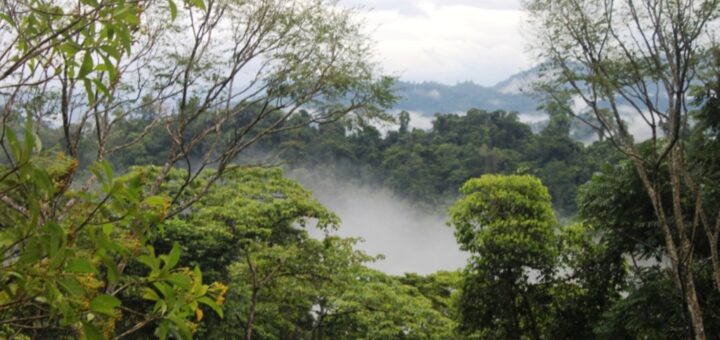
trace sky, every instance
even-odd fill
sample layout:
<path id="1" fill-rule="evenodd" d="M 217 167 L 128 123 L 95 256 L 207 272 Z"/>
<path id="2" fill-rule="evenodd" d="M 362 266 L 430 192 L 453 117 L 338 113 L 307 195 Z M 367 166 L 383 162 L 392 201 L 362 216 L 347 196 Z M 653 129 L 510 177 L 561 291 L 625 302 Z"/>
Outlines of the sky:
<path id="1" fill-rule="evenodd" d="M 523 18 L 520 0 L 342 0 L 341 4 L 349 6 L 360 6 L 362 19 L 370 35 L 376 43 L 376 57 L 384 72 L 398 76 L 403 80 L 416 82 L 435 81 L 450 85 L 460 82 L 469 81 L 488 86 L 494 85 L 514 74 L 532 67 L 530 55 L 527 51 L 525 36 L 522 32 Z"/>

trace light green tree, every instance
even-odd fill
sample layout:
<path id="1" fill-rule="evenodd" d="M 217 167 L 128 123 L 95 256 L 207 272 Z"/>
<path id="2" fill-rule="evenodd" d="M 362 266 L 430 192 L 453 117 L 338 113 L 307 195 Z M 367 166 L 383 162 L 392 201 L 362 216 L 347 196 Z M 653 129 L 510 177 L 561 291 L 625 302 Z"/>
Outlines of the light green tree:
<path id="1" fill-rule="evenodd" d="M 463 333 L 484 337 L 517 339 L 526 338 L 539 339 L 543 337 L 543 321 L 548 307 L 541 302 L 547 294 L 544 284 L 553 272 L 557 255 L 557 242 L 555 238 L 556 222 L 551 205 L 549 193 L 539 180 L 530 176 L 515 176 L 486 175 L 466 182 L 461 189 L 461 197 L 450 209 L 451 224 L 455 227 L 455 234 L 461 249 L 470 252 L 471 258 L 465 273 L 460 308 L 460 328 Z"/>
<path id="2" fill-rule="evenodd" d="M 177 242 L 188 246 L 180 263 L 185 265 L 200 264 L 213 278 L 227 283 L 230 287 L 224 304 L 226 319 L 210 321 L 202 332 L 210 337 L 281 339 L 292 337 L 315 339 L 354 339 L 360 337 L 375 339 L 402 337 L 414 339 L 441 338 L 451 334 L 453 322 L 434 308 L 430 300 L 413 287 L 385 274 L 368 269 L 366 264 L 377 259 L 356 249 L 358 240 L 327 236 L 316 238 L 310 237 L 307 228 L 315 228 L 322 233 L 338 226 L 338 218 L 321 205 L 300 184 L 284 177 L 280 169 L 249 168 L 226 174 L 221 186 L 215 187 L 185 214 L 167 221 L 155 242 L 157 249 L 165 249 Z M 173 191 L 182 181 L 182 175 L 173 175 L 178 181 L 172 181 L 163 189 Z"/>
<path id="3" fill-rule="evenodd" d="M 157 337 L 190 337 L 197 326 L 189 319 L 202 319 L 201 303 L 221 313 L 223 285 L 204 285 L 199 268 L 178 266 L 182 245 L 173 244 L 164 249 L 167 255 L 155 251 L 148 241 L 163 220 L 188 210 L 232 167 L 239 153 L 267 135 L 296 127 L 286 121 L 301 108 L 312 108 L 315 114 L 304 116 L 303 124 L 330 122 L 344 118 L 365 119 L 383 116 L 380 109 L 395 100 L 389 89 L 393 79 L 376 75 L 376 69 L 368 60 L 370 46 L 350 11 L 331 1 L 233 1 L 199 0 L 162 2 L 111 0 L 54 1 L 14 0 L 0 3 L 0 206 L 0 261 L 0 333 L 9 337 L 31 334 L 43 337 L 70 336 L 94 338 L 130 336 L 154 327 Z M 167 146 L 151 159 L 162 159 L 160 170 L 137 169 L 118 176 L 106 161 L 157 133 L 166 135 Z M 49 121 L 60 126 L 60 140 L 43 151 L 36 134 Z M 116 128 L 129 119 L 143 119 L 142 132 L 130 134 Z M 187 168 L 174 190 L 162 190 L 175 167 Z"/>

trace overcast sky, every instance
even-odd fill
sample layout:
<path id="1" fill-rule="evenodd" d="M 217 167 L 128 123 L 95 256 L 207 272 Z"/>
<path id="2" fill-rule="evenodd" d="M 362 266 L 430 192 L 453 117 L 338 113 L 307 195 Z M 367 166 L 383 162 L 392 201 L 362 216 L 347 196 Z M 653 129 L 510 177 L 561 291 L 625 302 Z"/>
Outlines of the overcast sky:
<path id="1" fill-rule="evenodd" d="M 342 4 L 365 7 L 363 16 L 367 27 L 377 44 L 378 60 L 386 73 L 398 75 L 404 80 L 417 81 L 436 81 L 450 85 L 468 80 L 484 85 L 493 85 L 509 76 L 532 66 L 521 29 L 523 21 L 520 0 L 341 0 Z"/>

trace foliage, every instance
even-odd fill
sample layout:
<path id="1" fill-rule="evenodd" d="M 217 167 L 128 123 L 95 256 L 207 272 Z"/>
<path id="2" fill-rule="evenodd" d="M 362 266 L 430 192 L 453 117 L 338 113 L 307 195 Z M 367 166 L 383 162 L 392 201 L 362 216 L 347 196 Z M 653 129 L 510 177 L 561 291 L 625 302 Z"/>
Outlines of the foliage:
<path id="1" fill-rule="evenodd" d="M 519 121 L 518 114 L 499 111 L 493 112 L 471 109 L 465 115 L 449 114 L 437 114 L 430 130 L 408 129 L 401 124 L 398 131 L 390 131 L 383 137 L 377 128 L 368 125 L 356 126 L 341 123 L 317 126 L 309 126 L 284 134 L 274 136 L 260 143 L 255 149 L 262 153 L 270 153 L 287 162 L 290 169 L 305 168 L 344 180 L 388 187 L 400 196 L 418 204 L 434 207 L 449 205 L 458 195 L 457 189 L 468 179 L 490 173 L 512 174 L 519 171 L 539 177 L 548 185 L 556 212 L 565 217 L 571 217 L 576 211 L 575 198 L 578 186 L 589 180 L 593 172 L 600 169 L 605 162 L 615 164 L 614 149 L 607 147 L 607 141 L 585 146 L 569 137 L 569 128 L 556 121 L 562 120 L 562 116 L 554 115 L 549 127 L 538 134 L 533 134 L 529 126 Z M 401 115 L 400 119 L 410 120 L 409 115 Z"/>
<path id="2" fill-rule="evenodd" d="M 155 241 L 157 249 L 164 249 L 177 242 L 189 245 L 179 263 L 191 265 L 200 264 L 215 279 L 231 283 L 225 304 L 226 319 L 209 321 L 202 332 L 211 337 L 231 336 L 241 338 L 280 339 L 290 337 L 321 339 L 353 339 L 359 337 L 378 339 L 399 337 L 414 338 L 438 338 L 451 333 L 453 323 L 449 317 L 435 310 L 432 303 L 416 289 L 392 277 L 368 269 L 364 265 L 375 258 L 355 249 L 358 240 L 326 235 L 319 239 L 310 237 L 307 228 L 311 225 L 321 232 L 329 232 L 339 224 L 338 218 L 318 203 L 309 192 L 297 183 L 284 177 L 280 169 L 242 168 L 228 173 L 219 185 L 213 188 L 187 212 L 165 222 Z M 178 180 L 169 182 L 164 190 L 172 192 L 184 175 L 172 174 Z"/>
<path id="3" fill-rule="evenodd" d="M 618 275 L 602 268 L 612 269 L 608 264 L 616 262 L 620 255 L 628 259 L 627 277 L 621 285 L 622 298 L 615 298 L 611 308 L 593 315 L 602 317 L 596 324 L 595 335 L 600 338 L 667 338 L 690 337 L 692 333 L 687 316 L 682 307 L 684 303 L 682 294 L 671 278 L 667 276 L 667 258 L 663 256 L 665 244 L 651 204 L 644 199 L 646 195 L 640 179 L 631 162 L 624 161 L 614 167 L 608 167 L 596 174 L 590 182 L 581 188 L 579 197 L 580 217 L 595 226 L 592 230 L 598 243 L 605 249 L 607 255 L 587 253 L 596 259 L 595 276 L 592 281 L 600 283 L 609 278 Z M 711 335 L 720 320 L 712 310 L 714 305 L 713 301 L 718 298 L 717 290 L 713 288 L 712 263 L 708 258 L 711 252 L 704 238 L 696 238 L 693 255 L 697 261 L 693 268 L 698 292 L 701 297 L 705 327 Z M 659 179 L 664 183 L 662 195 L 665 202 L 671 202 L 671 194 L 664 166 L 659 169 Z M 708 184 L 706 192 L 713 192 L 715 184 Z M 689 206 L 695 202 L 685 202 Z"/>
<path id="4" fill-rule="evenodd" d="M 202 303 L 218 308 L 211 298 L 221 298 L 222 294 L 208 290 L 210 286 L 203 284 L 200 270 L 177 267 L 181 251 L 176 243 L 167 255 L 156 254 L 147 241 L 151 228 L 165 218 L 169 204 L 168 196 L 151 196 L 143 194 L 147 179 L 142 172 L 132 172 L 116 178 L 108 163 L 99 163 L 91 169 L 98 183 L 94 190 L 77 190 L 68 184 L 78 162 L 61 154 L 43 153 L 29 123 L 20 140 L 11 129 L 5 129 L 6 142 L 10 150 L 9 166 L 2 166 L 2 205 L 0 209 L 3 218 L 0 242 L 3 263 L 0 274 L 3 290 L 0 296 L 1 314 L 5 328 L 0 332 L 7 337 L 32 334 L 47 337 L 68 335 L 93 339 L 105 338 L 115 334 L 129 334 L 150 323 L 157 326 L 156 335 L 162 339 L 170 335 L 186 338 L 191 337 L 193 324 L 188 320 Z M 129 309 L 125 300 L 131 297 L 147 300 L 155 305 L 141 311 Z M 129 316 L 141 315 L 140 320 L 125 329 L 117 327 L 118 321 Z M 127 274 L 124 268 L 134 263 L 148 267 L 139 275 Z"/>
<path id="5" fill-rule="evenodd" d="M 227 287 L 220 283 L 205 284 L 197 263 L 180 263 L 182 251 L 194 249 L 190 244 L 158 242 L 157 226 L 189 209 L 218 182 L 243 150 L 268 134 L 293 128 L 282 124 L 301 107 L 314 109 L 304 123 L 385 118 L 382 110 L 395 100 L 389 89 L 394 79 L 377 76 L 375 66 L 367 61 L 370 46 L 350 11 L 331 1 L 204 1 L 162 2 L 113 0 L 70 3 L 59 1 L 15 0 L 0 4 L 0 99 L 2 116 L 0 120 L 0 217 L 0 260 L 0 337 L 81 337 L 92 338 L 144 336 L 191 338 L 205 314 L 201 305 L 222 317 L 222 304 Z M 139 161 L 157 163 L 161 168 L 117 166 L 115 156 L 126 150 Z M 39 135 L 46 139 L 51 151 L 42 152 Z M 240 73 L 256 72 L 254 78 L 241 80 Z M 202 155 L 200 162 L 190 162 L 190 156 Z M 24 130 L 17 125 L 25 118 L 28 122 Z M 224 258 L 212 264 L 223 269 Z M 210 271 L 210 277 L 222 277 L 221 272 Z M 144 142 L 153 146 L 132 150 Z"/>
<path id="6" fill-rule="evenodd" d="M 595 119 L 584 121 L 602 136 L 606 136 L 629 160 L 637 173 L 655 216 L 656 226 L 664 238 L 663 256 L 669 260 L 671 279 L 683 294 L 694 339 L 708 339 L 707 327 L 708 315 L 704 315 L 695 269 L 696 257 L 694 253 L 697 235 L 706 238 L 717 288 L 720 292 L 720 252 L 717 247 L 720 236 L 720 217 L 708 210 L 714 203 L 706 201 L 708 194 L 693 159 L 685 157 L 697 131 L 690 122 L 693 108 L 690 104 L 696 98 L 701 104 L 707 96 L 692 97 L 691 88 L 717 77 L 716 40 L 704 38 L 717 35 L 719 2 L 711 0 L 701 1 L 630 0 L 612 1 L 580 0 L 557 1 L 549 0 L 534 0 L 525 2 L 536 37 L 535 48 L 541 59 L 546 60 L 545 72 L 537 86 L 568 114 L 580 118 L 589 116 Z M 585 106 L 578 109 L 569 104 L 571 98 L 579 98 Z M 638 144 L 636 138 L 646 138 L 646 143 Z M 706 105 L 713 106 L 712 95 Z M 641 129 L 631 127 L 634 120 Z M 705 233 L 696 233 L 699 227 Z"/>
<path id="7" fill-rule="evenodd" d="M 587 339 L 598 338 L 598 328 L 608 310 L 614 307 L 627 287 L 627 272 L 626 263 L 622 250 L 613 244 L 605 234 L 586 222 L 582 224 L 574 224 L 563 228 L 560 234 L 560 253 L 558 269 L 551 288 L 552 304 L 550 308 L 548 321 L 546 325 L 549 338 L 558 339 L 572 339 L 580 337 Z"/>
<path id="8" fill-rule="evenodd" d="M 462 198 L 451 207 L 450 216 L 459 243 L 462 249 L 481 256 L 482 260 L 499 272 L 524 267 L 543 269 L 552 264 L 555 253 L 553 249 L 553 235 L 556 222 L 549 203 L 550 198 L 546 188 L 537 179 L 530 176 L 514 176 L 486 175 L 479 178 L 470 180 L 461 187 Z"/>
<path id="9" fill-rule="evenodd" d="M 502 338 L 519 339 L 525 336 L 539 338 L 543 327 L 541 320 L 547 308 L 547 282 L 553 271 L 558 250 L 555 237 L 556 221 L 552 211 L 548 192 L 538 179 L 528 176 L 513 176 L 486 175 L 466 182 L 461 189 L 462 196 L 450 209 L 451 222 L 455 229 L 455 235 L 462 249 L 469 251 L 472 257 L 465 271 L 460 308 L 461 332 L 484 338 Z"/>

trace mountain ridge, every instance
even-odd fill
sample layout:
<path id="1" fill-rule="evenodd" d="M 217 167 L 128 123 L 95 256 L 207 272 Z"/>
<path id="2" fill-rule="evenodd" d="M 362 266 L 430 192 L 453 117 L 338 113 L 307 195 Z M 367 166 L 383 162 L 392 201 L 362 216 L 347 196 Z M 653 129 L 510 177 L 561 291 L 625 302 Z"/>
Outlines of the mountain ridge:
<path id="1" fill-rule="evenodd" d="M 462 113 L 472 108 L 476 108 L 491 111 L 501 110 L 512 111 L 531 116 L 543 114 L 537 109 L 541 102 L 528 92 L 530 80 L 537 74 L 535 69 L 530 69 L 513 75 L 493 86 L 484 86 L 470 81 L 460 82 L 454 85 L 448 85 L 433 81 L 411 82 L 399 80 L 394 89 L 400 98 L 399 102 L 395 105 L 394 109 L 410 111 L 426 116 L 431 116 L 437 113 Z"/>

